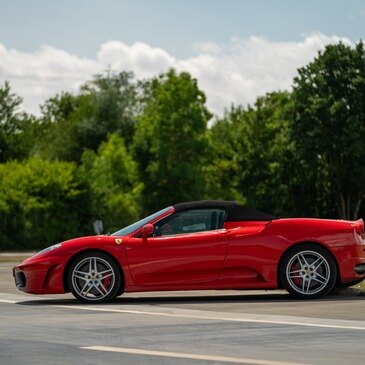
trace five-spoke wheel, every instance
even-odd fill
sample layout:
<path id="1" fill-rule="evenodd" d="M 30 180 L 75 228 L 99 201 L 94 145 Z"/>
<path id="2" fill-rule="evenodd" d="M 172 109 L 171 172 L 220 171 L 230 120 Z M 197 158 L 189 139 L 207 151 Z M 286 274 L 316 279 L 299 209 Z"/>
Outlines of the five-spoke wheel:
<path id="1" fill-rule="evenodd" d="M 301 298 L 318 298 L 328 293 L 333 287 L 336 281 L 337 271 L 336 266 L 332 257 L 324 248 L 311 244 L 305 244 L 296 247 L 288 252 L 283 258 L 280 269 L 280 278 L 283 285 L 292 295 Z"/>
<path id="2" fill-rule="evenodd" d="M 98 252 L 88 252 L 77 257 L 71 265 L 68 274 L 68 284 L 71 291 L 76 298 L 84 302 L 103 303 L 111 300 L 120 292 L 121 282 L 121 273 L 115 261 L 105 254 Z"/>

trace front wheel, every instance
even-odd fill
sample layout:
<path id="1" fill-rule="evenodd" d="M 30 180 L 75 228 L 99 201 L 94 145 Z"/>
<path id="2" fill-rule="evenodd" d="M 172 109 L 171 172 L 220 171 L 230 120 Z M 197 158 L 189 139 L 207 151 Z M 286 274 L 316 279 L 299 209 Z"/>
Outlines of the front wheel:
<path id="1" fill-rule="evenodd" d="M 311 244 L 306 244 L 296 247 L 289 251 L 284 257 L 279 269 L 281 282 L 286 290 L 295 297 L 303 299 L 313 299 L 321 297 L 329 293 L 335 285 L 337 274 L 337 270 L 336 265 L 331 255 L 324 248 Z"/>
<path id="2" fill-rule="evenodd" d="M 121 274 L 118 266 L 114 260 L 104 253 L 98 252 L 87 252 L 77 257 L 72 263 L 69 270 L 67 279 L 68 281 L 68 285 L 75 298 L 84 303 L 103 303 L 108 302 L 115 298 L 121 287 Z"/>

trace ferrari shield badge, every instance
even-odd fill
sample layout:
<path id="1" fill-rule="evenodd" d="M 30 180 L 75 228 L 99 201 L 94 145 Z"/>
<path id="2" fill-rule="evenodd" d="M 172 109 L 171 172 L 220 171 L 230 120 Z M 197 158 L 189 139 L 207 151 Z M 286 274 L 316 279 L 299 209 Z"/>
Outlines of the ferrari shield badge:
<path id="1" fill-rule="evenodd" d="M 115 241 L 115 243 L 119 245 L 120 244 L 122 243 L 122 239 L 118 238 L 116 238 Z"/>

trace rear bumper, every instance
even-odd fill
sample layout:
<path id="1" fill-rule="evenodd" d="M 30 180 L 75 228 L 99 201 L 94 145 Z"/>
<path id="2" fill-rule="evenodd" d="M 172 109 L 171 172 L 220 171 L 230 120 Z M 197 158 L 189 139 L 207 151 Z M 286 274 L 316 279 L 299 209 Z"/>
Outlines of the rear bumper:
<path id="1" fill-rule="evenodd" d="M 355 272 L 359 275 L 364 275 L 365 273 L 365 263 L 361 263 L 363 264 L 359 264 L 355 265 L 355 269 L 354 267 Z"/>
<path id="2" fill-rule="evenodd" d="M 338 263 L 339 266 L 341 283 L 344 284 L 364 278 L 365 280 L 365 271 L 361 269 L 365 266 L 365 244 L 361 244 L 359 245 L 346 246 L 339 249 L 337 253 Z"/>

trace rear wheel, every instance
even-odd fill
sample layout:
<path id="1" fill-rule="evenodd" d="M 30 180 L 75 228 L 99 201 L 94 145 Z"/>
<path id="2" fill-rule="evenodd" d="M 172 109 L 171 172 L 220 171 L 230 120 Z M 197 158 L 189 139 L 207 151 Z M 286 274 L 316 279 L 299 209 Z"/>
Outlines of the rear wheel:
<path id="1" fill-rule="evenodd" d="M 114 260 L 104 253 L 98 252 L 88 252 L 77 257 L 73 262 L 70 267 L 67 278 L 69 287 L 72 293 L 79 301 L 87 303 L 103 303 L 111 301 L 119 293 L 121 286 L 121 274 L 118 266 Z"/>
<path id="2" fill-rule="evenodd" d="M 337 270 L 336 265 L 332 257 L 325 249 L 313 244 L 306 244 L 296 247 L 289 251 L 283 258 L 280 268 L 280 279 L 285 289 L 296 298 L 309 299 L 313 299 L 321 297 L 329 293 L 335 285 L 337 274 Z"/>

